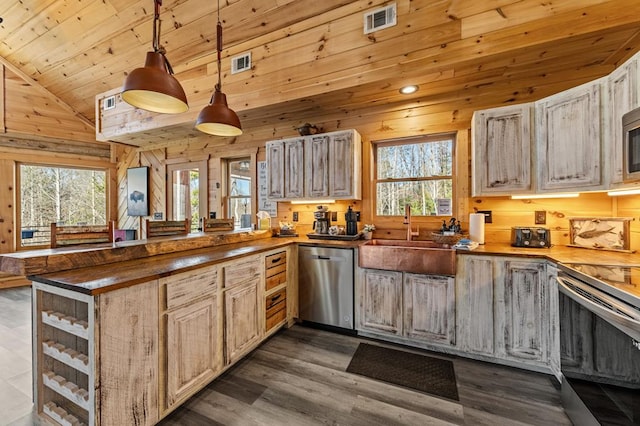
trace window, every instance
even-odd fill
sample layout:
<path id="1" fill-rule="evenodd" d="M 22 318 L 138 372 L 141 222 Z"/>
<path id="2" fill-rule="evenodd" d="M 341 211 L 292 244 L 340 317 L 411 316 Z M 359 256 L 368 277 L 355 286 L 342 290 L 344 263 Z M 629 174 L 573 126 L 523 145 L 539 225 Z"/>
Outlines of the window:
<path id="1" fill-rule="evenodd" d="M 251 203 L 252 197 L 251 190 L 252 192 L 251 163 L 250 158 L 237 159 L 227 160 L 227 169 L 228 173 L 227 180 L 227 186 L 228 190 L 227 203 L 228 208 L 227 217 L 235 219 L 235 229 L 251 228 L 252 218 L 252 207 Z"/>
<path id="2" fill-rule="evenodd" d="M 183 220 L 188 218 L 190 221 L 190 232 L 197 232 L 200 225 L 200 218 L 205 216 L 207 209 L 206 205 L 207 187 L 207 160 L 198 162 L 171 164 L 167 167 L 169 178 L 168 206 L 170 206 L 170 220 Z"/>
<path id="3" fill-rule="evenodd" d="M 107 221 L 106 171 L 83 169 L 21 164 L 18 169 L 20 186 L 20 247 L 50 245 L 50 226 L 53 221 L 61 225 L 105 225 Z"/>
<path id="4" fill-rule="evenodd" d="M 452 215 L 453 183 L 453 158 L 455 139 L 454 133 L 444 135 L 433 135 L 416 138 L 381 142 L 375 143 L 375 154 L 376 215 L 381 216 L 403 216 L 406 203 L 411 206 L 413 216 Z"/>

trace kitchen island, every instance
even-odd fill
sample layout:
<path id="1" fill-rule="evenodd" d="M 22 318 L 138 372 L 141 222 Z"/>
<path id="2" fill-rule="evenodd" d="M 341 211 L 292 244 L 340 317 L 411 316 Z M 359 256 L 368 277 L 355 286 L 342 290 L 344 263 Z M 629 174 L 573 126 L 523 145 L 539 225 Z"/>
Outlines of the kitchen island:
<path id="1" fill-rule="evenodd" d="M 64 425 L 87 424 L 96 425 L 155 424 L 279 329 L 291 323 L 297 313 L 295 277 L 295 248 L 289 240 L 270 238 L 270 233 L 227 234 L 222 240 L 223 244 L 209 245 L 213 237 L 209 235 L 85 248 L 26 252 L 1 258 L 9 265 L 31 271 L 42 271 L 28 276 L 33 282 L 33 348 L 34 402 L 38 415 L 46 421 Z M 177 247 L 196 247 L 195 249 L 174 251 Z M 97 265 L 87 267 L 88 258 Z M 45 272 L 48 264 L 55 272 Z"/>

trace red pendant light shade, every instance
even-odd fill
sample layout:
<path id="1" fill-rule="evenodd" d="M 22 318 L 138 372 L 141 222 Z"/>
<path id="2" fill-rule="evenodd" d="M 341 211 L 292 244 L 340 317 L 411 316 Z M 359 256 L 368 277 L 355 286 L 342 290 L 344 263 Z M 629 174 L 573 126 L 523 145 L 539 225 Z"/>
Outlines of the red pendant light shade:
<path id="1" fill-rule="evenodd" d="M 123 87 L 122 97 L 124 101 L 138 108 L 160 113 L 179 113 L 186 112 L 189 108 L 184 90 L 180 84 L 173 75 L 173 71 L 165 55 L 164 48 L 160 46 L 159 6 L 162 4 L 162 0 L 154 0 L 155 6 L 153 37 L 153 45 L 154 51 L 147 53 L 144 67 L 133 70 L 126 78 Z"/>
<path id="2" fill-rule="evenodd" d="M 218 83 L 217 83 L 209 104 L 203 108 L 197 119 L 195 127 L 202 132 L 213 135 L 226 137 L 242 135 L 242 131 L 240 121 L 236 113 L 228 107 L 226 96 L 221 89 L 221 62 L 222 40 L 222 25 L 220 21 L 220 8 L 218 0 L 217 44 Z"/>

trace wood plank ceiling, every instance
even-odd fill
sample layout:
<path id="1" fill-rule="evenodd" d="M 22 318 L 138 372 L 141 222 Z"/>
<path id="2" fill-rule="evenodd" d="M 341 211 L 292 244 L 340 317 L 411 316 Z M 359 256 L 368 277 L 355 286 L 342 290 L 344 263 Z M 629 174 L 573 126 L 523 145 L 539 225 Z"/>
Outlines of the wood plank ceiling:
<path id="1" fill-rule="evenodd" d="M 537 99 L 604 75 L 640 49 L 640 0 L 397 0 L 398 25 L 366 36 L 362 30 L 363 12 L 392 3 L 388 1 L 302 0 L 228 0 L 221 2 L 224 37 L 223 87 L 232 108 L 239 112 L 245 129 L 256 128 L 285 120 L 293 121 L 320 116 L 336 120 L 353 114 L 407 113 L 407 102 L 435 114 L 482 108 Z M 17 0 L 0 2 L 0 61 L 31 82 L 39 84 L 86 119 L 95 123 L 95 95 L 120 87 L 128 72 L 143 65 L 145 53 L 151 46 L 153 0 Z M 190 121 L 208 101 L 216 78 L 215 55 L 216 0 L 164 0 L 161 10 L 163 46 L 191 102 Z M 249 51 L 253 54 L 252 71 L 230 75 L 228 57 Z M 402 84 L 420 84 L 420 92 L 408 97 L 397 93 Z"/>

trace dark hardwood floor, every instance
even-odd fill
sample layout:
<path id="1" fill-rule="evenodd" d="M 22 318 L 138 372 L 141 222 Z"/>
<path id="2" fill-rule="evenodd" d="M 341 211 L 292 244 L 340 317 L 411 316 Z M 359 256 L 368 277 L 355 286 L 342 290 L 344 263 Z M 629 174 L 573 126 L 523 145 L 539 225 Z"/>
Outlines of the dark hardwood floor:
<path id="1" fill-rule="evenodd" d="M 348 425 L 571 425 L 560 404 L 560 397 L 549 376 L 496 365 L 407 348 L 402 349 L 453 360 L 460 401 L 452 401 L 345 372 L 353 354 L 360 342 L 372 342 L 371 340 L 331 333 L 298 325 L 280 332 L 169 416 L 160 424 L 167 425 L 317 425 L 321 424 Z"/>
<path id="2" fill-rule="evenodd" d="M 209 425 L 445 425 L 571 425 L 560 404 L 559 393 L 548 376 L 471 360 L 427 353 L 431 356 L 452 359 L 456 373 L 459 401 L 448 400 L 345 372 L 358 343 L 373 341 L 319 330 L 296 325 L 290 329 L 281 331 L 161 422 L 162 425 L 198 426 Z M 0 425 L 25 426 L 38 424 L 31 412 L 30 288 L 0 290 Z M 424 351 L 402 348 L 419 353 Z"/>

